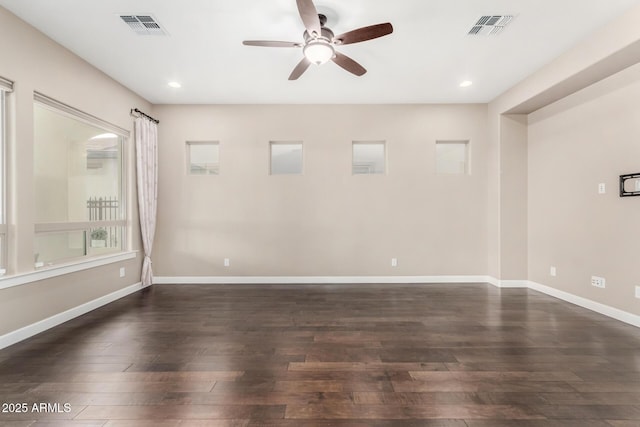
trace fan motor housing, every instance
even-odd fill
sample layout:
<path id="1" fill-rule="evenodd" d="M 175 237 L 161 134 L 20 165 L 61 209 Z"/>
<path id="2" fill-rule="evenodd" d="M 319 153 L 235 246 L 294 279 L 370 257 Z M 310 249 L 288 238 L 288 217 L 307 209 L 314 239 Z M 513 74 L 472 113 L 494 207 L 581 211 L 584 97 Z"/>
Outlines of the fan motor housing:
<path id="1" fill-rule="evenodd" d="M 327 17 L 322 14 L 318 14 L 319 19 L 321 26 L 321 34 L 316 38 L 321 39 L 325 39 L 326 41 L 331 43 L 333 41 L 334 35 L 333 31 L 329 28 L 324 26 L 327 21 Z M 304 39 L 306 44 L 310 41 L 314 40 L 314 36 L 313 38 L 306 29 L 303 34 Z"/>
<path id="2" fill-rule="evenodd" d="M 334 37 L 334 34 L 332 30 L 326 27 L 322 27 L 321 30 L 321 34 L 316 38 L 320 39 L 324 39 L 328 42 L 332 42 Z M 308 31 L 304 30 L 303 36 L 306 43 L 315 39 L 311 36 Z"/>

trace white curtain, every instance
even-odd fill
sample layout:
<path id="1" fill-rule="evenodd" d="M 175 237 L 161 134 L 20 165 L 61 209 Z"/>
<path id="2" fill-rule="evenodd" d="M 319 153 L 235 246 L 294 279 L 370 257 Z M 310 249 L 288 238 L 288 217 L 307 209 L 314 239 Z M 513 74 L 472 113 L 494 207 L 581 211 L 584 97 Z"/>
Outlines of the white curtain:
<path id="1" fill-rule="evenodd" d="M 156 226 L 158 171 L 157 128 L 157 124 L 143 117 L 135 119 L 135 131 L 138 201 L 140 222 L 144 254 L 141 281 L 143 286 L 148 286 L 152 284 L 152 267 L 151 256 Z"/>

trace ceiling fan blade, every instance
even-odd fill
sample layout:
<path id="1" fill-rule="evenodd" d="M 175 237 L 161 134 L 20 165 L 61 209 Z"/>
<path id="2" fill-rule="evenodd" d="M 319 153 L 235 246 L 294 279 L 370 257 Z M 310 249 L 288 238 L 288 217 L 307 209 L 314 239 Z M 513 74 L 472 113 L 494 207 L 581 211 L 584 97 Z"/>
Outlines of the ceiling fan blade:
<path id="1" fill-rule="evenodd" d="M 345 55 L 335 51 L 335 55 L 331 60 L 347 71 L 348 71 L 357 76 L 361 76 L 365 74 L 367 70 L 355 61 L 349 57 Z"/>
<path id="2" fill-rule="evenodd" d="M 306 57 L 302 57 L 304 58 L 299 62 L 290 75 L 288 79 L 291 80 L 297 80 L 307 69 L 310 65 L 311 63 Z"/>
<path id="3" fill-rule="evenodd" d="M 317 10 L 312 0 L 297 0 L 297 5 L 299 13 L 307 31 L 311 34 L 314 32 L 319 35 L 321 32 L 321 25 Z"/>
<path id="4" fill-rule="evenodd" d="M 251 46 L 268 47 L 282 47 L 286 48 L 291 47 L 302 47 L 302 43 L 293 42 L 279 41 L 273 41 L 251 40 L 243 41 L 243 45 Z"/>
<path id="5" fill-rule="evenodd" d="M 334 42 L 337 44 L 343 45 L 361 42 L 381 37 L 393 33 L 393 26 L 389 23 L 383 23 L 360 28 L 344 33 L 334 37 Z"/>

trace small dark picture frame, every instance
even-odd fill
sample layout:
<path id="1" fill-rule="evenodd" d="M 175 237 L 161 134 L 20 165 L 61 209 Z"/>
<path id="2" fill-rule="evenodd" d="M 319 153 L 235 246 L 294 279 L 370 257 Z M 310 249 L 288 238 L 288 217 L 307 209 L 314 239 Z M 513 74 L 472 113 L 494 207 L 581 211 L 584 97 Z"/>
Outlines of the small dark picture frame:
<path id="1" fill-rule="evenodd" d="M 625 190 L 625 183 L 630 180 L 640 180 L 640 173 L 636 173 L 633 174 L 620 175 L 620 197 L 640 196 L 640 191 L 629 191 Z"/>

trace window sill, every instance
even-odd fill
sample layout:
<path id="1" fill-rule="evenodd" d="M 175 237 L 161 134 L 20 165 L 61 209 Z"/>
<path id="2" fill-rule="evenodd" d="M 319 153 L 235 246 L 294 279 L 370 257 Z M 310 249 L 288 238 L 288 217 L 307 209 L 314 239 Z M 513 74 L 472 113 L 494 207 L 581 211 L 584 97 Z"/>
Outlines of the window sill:
<path id="1" fill-rule="evenodd" d="M 0 277 L 0 290 L 51 278 L 72 273 L 136 258 L 138 251 L 127 251 L 103 256 L 72 263 L 56 265 L 42 268 L 32 272 L 18 274 L 4 277 Z"/>

